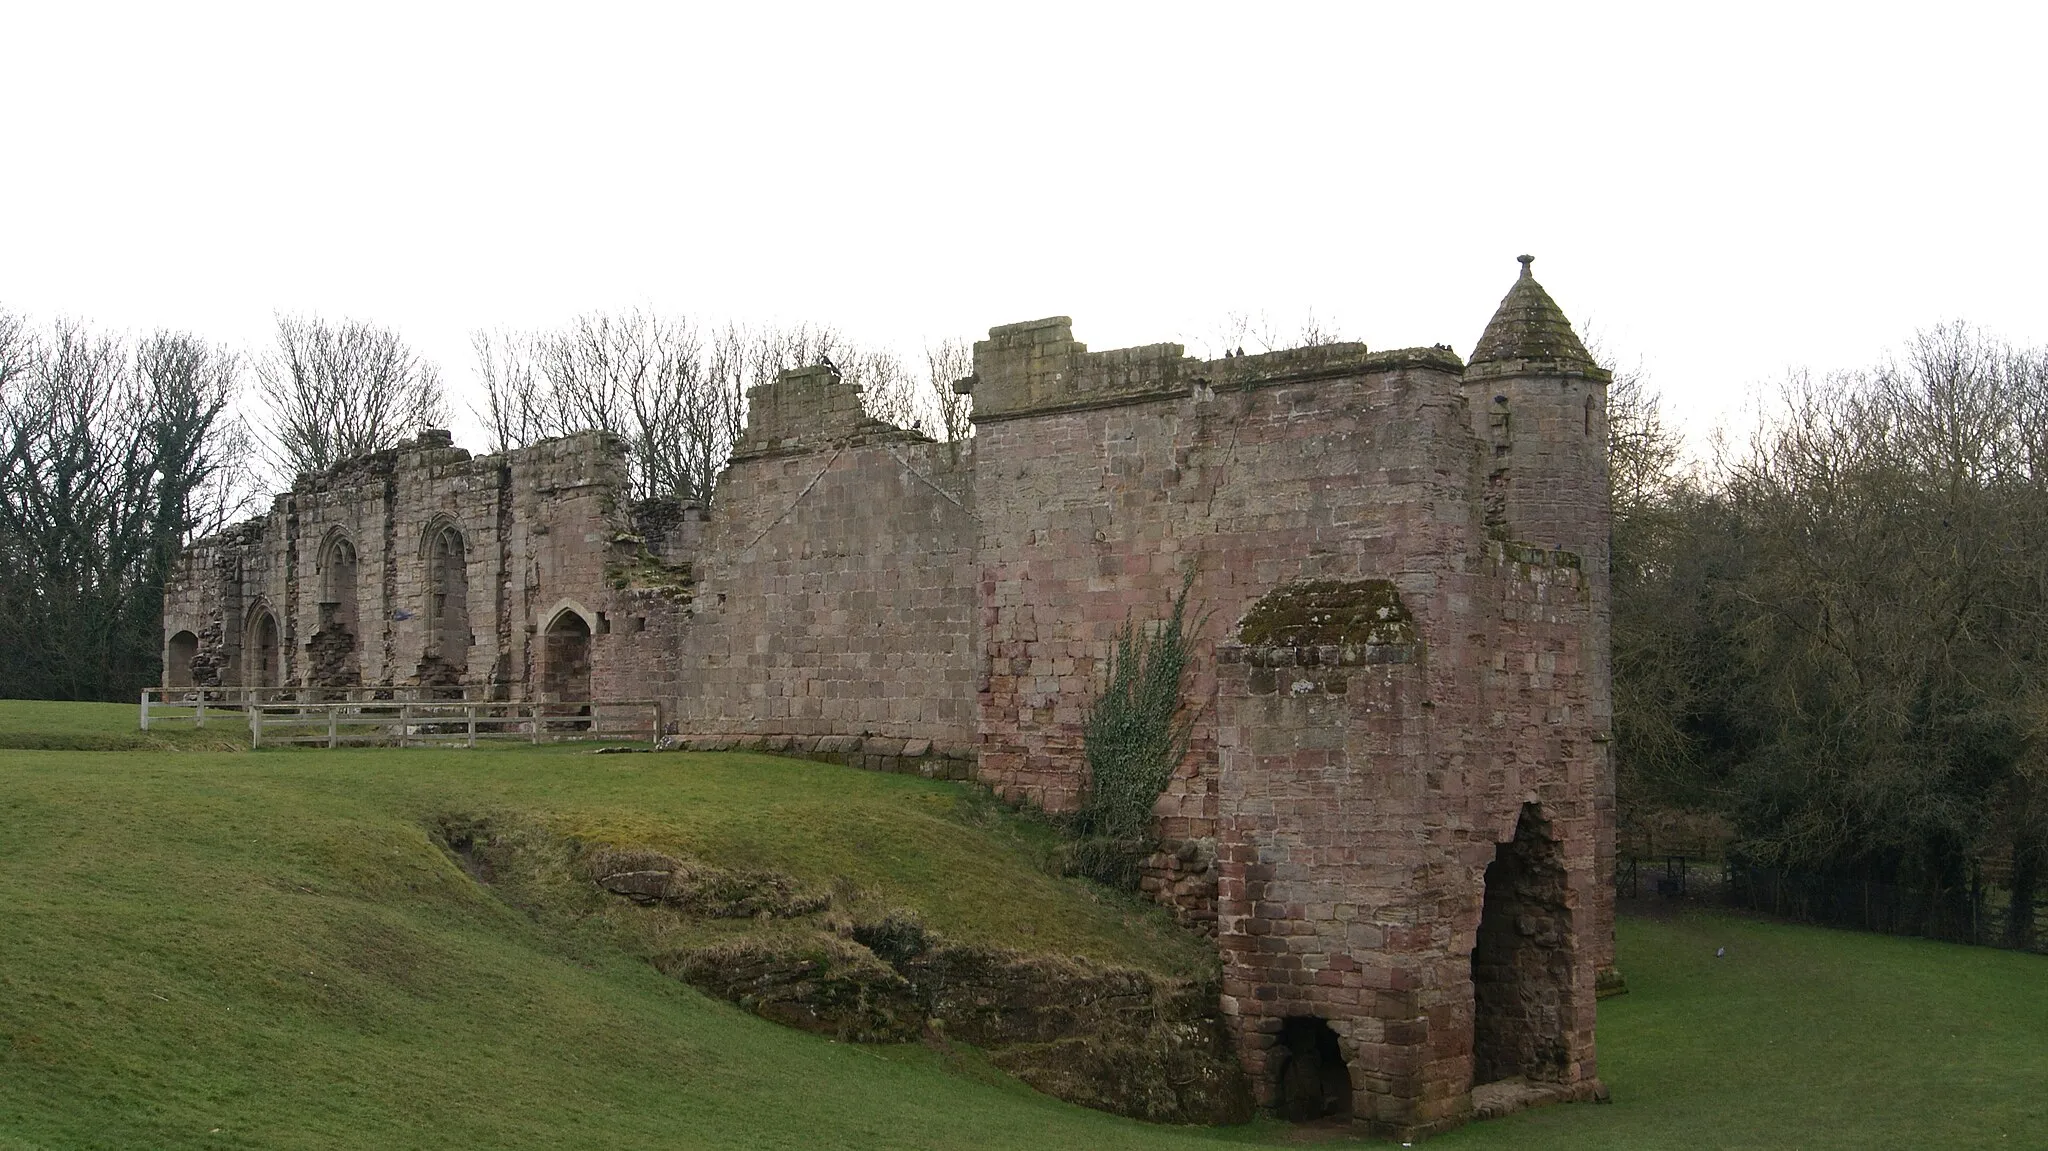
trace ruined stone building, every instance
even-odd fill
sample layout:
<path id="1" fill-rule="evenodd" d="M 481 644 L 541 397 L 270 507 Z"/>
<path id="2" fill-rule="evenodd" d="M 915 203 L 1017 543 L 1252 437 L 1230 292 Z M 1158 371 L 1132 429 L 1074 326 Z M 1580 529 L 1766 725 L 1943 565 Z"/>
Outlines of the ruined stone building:
<path id="1" fill-rule="evenodd" d="M 660 699 L 673 729 L 696 746 L 751 746 L 976 778 L 1005 796 L 1067 810 L 1086 785 L 1079 733 L 1117 627 L 1166 615 L 1187 573 L 1204 622 L 1192 678 L 1197 740 L 1156 812 L 1164 841 L 1146 887 L 1216 939 L 1225 967 L 1222 1008 L 1246 1067 L 1269 1105 L 1328 1084 L 1329 1106 L 1384 1132 L 1428 1132 L 1471 1115 L 1475 1085 L 1525 1081 L 1565 1097 L 1594 1092 L 1595 973 L 1612 963 L 1605 372 L 1596 366 L 1526 260 L 1467 362 L 1444 347 L 1379 351 L 1345 343 L 1202 362 L 1169 344 L 1091 353 L 1063 317 L 997 327 L 974 350 L 972 440 L 946 444 L 865 417 L 856 391 L 824 366 L 790 372 L 751 393 L 749 420 L 710 510 L 624 502 L 622 447 L 594 432 L 499 455 L 471 456 L 439 432 L 301 481 L 264 518 L 195 545 L 184 555 L 166 609 L 168 684 L 408 685 L 501 698 Z"/>

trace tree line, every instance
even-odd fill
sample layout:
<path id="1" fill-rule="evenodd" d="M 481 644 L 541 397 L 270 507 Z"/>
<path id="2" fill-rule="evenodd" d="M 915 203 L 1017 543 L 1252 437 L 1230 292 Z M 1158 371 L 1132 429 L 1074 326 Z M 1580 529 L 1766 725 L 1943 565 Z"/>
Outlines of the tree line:
<path id="1" fill-rule="evenodd" d="M 217 529 L 236 509 L 246 451 L 245 431 L 232 414 L 239 368 L 235 354 L 190 335 L 163 331 L 132 339 L 95 332 L 70 320 L 39 327 L 0 309 L 0 698 L 128 699 L 158 676 L 163 586 L 177 547 L 194 533 Z"/>
<path id="2" fill-rule="evenodd" d="M 1671 808 L 1720 812 L 1733 827 L 1736 865 L 1874 886 L 1928 903 L 1906 922 L 1935 923 L 1945 907 L 1982 899 L 1988 874 L 2002 893 L 2005 942 L 2027 940 L 2048 854 L 2048 351 L 2017 348 L 1961 324 L 1921 332 L 1897 360 L 1858 372 L 1788 378 L 1753 431 L 1718 445 L 1712 460 L 1691 467 L 1640 378 L 1620 377 L 1610 395 L 1615 748 L 1622 822 Z"/>

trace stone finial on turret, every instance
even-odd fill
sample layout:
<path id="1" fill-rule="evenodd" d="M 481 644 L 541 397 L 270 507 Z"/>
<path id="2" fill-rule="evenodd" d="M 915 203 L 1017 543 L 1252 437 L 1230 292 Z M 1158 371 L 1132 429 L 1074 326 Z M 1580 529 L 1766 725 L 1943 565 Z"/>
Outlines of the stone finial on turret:
<path id="1" fill-rule="evenodd" d="M 1563 367 L 1597 368 L 1596 362 L 1577 337 L 1564 313 L 1532 275 L 1533 255 L 1520 255 L 1521 273 L 1485 329 L 1468 362 L 1468 367 L 1524 361 L 1548 361 Z"/>

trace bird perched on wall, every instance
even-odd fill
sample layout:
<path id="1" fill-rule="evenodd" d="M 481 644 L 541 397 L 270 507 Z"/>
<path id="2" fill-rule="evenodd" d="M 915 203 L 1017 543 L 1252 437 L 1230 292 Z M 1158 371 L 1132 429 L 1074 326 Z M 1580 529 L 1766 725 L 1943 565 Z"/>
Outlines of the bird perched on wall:
<path id="1" fill-rule="evenodd" d="M 838 376 L 842 375 L 840 368 L 834 363 L 828 355 L 820 353 L 820 365 L 826 367 L 833 375 Z"/>
<path id="2" fill-rule="evenodd" d="M 1236 357 L 1241 358 L 1246 354 L 1241 346 L 1236 348 L 1235 353 Z"/>

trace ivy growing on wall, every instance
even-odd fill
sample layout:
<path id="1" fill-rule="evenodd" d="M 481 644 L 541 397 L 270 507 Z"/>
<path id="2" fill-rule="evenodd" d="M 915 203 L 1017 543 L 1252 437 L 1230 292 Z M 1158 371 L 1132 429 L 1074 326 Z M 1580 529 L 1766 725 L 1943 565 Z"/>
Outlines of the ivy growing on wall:
<path id="1" fill-rule="evenodd" d="M 1141 862 L 1153 849 L 1151 813 L 1188 749 L 1194 721 L 1184 706 L 1184 686 L 1190 658 L 1187 601 L 1193 572 L 1188 573 L 1167 619 L 1152 629 L 1127 619 L 1113 640 L 1105 684 L 1091 705 L 1084 726 L 1084 750 L 1090 778 L 1082 804 L 1072 821 L 1067 870 L 1117 886 L 1135 887 Z"/>

